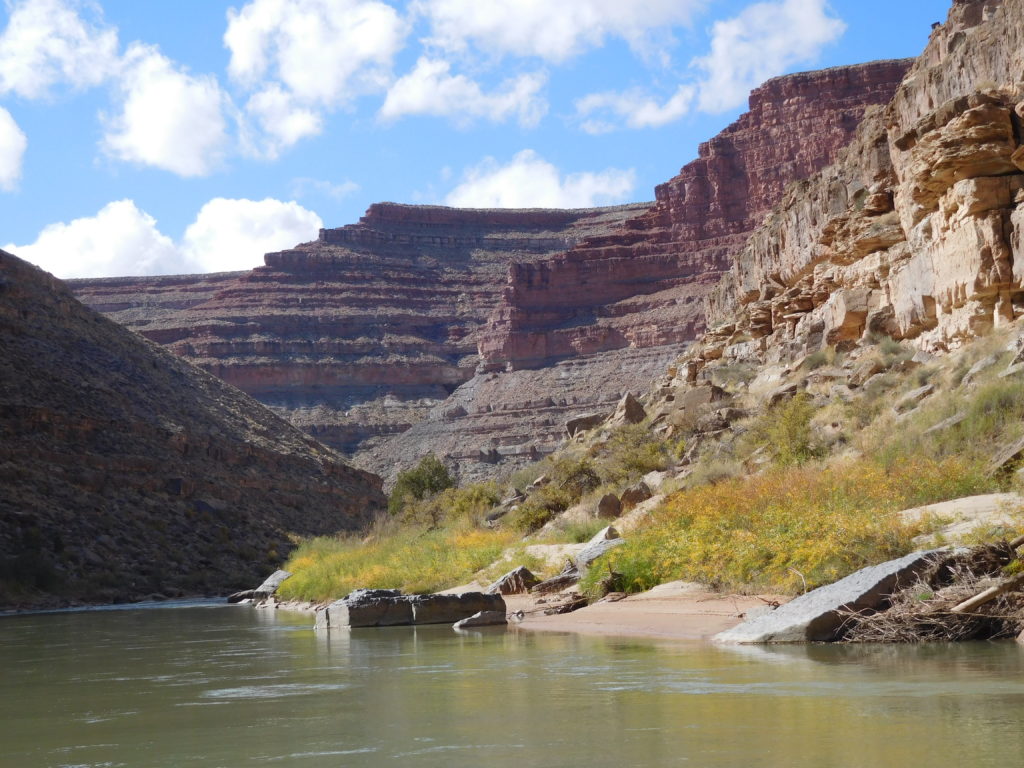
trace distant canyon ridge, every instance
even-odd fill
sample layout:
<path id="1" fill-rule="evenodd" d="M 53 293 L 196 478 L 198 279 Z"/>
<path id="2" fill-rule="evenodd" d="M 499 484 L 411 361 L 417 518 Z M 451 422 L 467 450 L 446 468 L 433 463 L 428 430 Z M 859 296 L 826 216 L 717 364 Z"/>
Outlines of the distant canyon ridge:
<path id="1" fill-rule="evenodd" d="M 750 110 L 699 149 L 698 157 L 655 191 L 655 202 L 579 210 L 514 209 L 486 210 L 377 203 L 356 224 L 321 231 L 317 240 L 265 256 L 265 265 L 250 271 L 204 275 L 112 278 L 67 281 L 79 300 L 249 394 L 324 443 L 351 457 L 355 464 L 387 478 L 431 450 L 457 468 L 464 479 L 476 479 L 547 454 L 563 439 L 568 418 L 610 410 L 625 391 L 642 392 L 706 329 L 705 302 L 759 224 L 792 184 L 827 167 L 853 138 L 868 106 L 889 104 L 913 60 L 893 60 L 791 75 L 770 80 L 750 94 Z"/>

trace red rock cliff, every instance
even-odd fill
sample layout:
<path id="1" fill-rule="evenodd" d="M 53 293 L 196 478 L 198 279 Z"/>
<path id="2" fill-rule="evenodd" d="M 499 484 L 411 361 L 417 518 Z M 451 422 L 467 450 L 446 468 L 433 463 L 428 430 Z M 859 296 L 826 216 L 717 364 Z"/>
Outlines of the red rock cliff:
<path id="1" fill-rule="evenodd" d="M 512 265 L 500 308 L 492 315 L 480 346 L 480 355 L 490 369 L 536 367 L 579 354 L 677 343 L 695 338 L 703 328 L 703 300 L 764 213 L 779 200 L 786 186 L 826 166 L 852 137 L 866 106 L 888 103 L 912 60 L 876 62 L 772 79 L 750 94 L 750 111 L 716 137 L 700 146 L 698 159 L 685 166 L 677 177 L 656 188 L 656 204 L 609 234 L 592 237 L 562 255 L 533 263 Z"/>

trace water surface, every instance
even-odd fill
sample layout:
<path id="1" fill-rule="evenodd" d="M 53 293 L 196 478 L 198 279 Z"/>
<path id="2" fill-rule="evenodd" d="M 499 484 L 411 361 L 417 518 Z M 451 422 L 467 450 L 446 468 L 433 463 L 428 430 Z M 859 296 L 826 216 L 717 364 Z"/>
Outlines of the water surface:
<path id="1" fill-rule="evenodd" d="M 517 766 L 737 766 L 793 768 L 1017 765 L 1024 753 L 1024 650 L 1012 643 L 916 647 L 799 647 L 731 650 L 692 644 L 496 631 L 457 635 L 448 627 L 368 629 L 317 635 L 308 615 L 220 606 L 146 610 L 41 614 L 0 618 L 0 767 L 114 767 L 365 766 Z"/>

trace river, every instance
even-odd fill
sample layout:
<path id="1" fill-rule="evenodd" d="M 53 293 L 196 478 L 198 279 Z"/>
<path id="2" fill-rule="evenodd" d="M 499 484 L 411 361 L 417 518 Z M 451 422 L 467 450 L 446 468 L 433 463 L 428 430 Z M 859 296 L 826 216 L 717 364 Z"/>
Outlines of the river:
<path id="1" fill-rule="evenodd" d="M 1024 756 L 1024 649 L 1008 642 L 918 647 L 805 647 L 725 649 L 703 645 L 493 630 L 458 635 L 448 627 L 393 628 L 314 634 L 308 614 L 195 604 L 157 609 L 30 614 L 0 618 L 0 766 L 11 767 L 169 768 L 266 766 L 551 767 L 738 766 L 754 768 L 857 768 L 891 766 L 1011 766 Z"/>

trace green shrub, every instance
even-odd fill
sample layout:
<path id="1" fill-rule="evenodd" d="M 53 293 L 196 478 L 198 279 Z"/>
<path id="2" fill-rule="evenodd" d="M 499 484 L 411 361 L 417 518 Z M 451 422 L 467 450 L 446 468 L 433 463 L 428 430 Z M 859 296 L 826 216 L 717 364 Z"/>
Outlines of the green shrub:
<path id="1" fill-rule="evenodd" d="M 676 446 L 656 437 L 642 424 L 621 426 L 613 431 L 606 442 L 598 448 L 598 470 L 603 483 L 615 486 L 627 484 L 634 482 L 649 472 L 666 468 L 673 457 L 673 450 Z"/>
<path id="2" fill-rule="evenodd" d="M 744 441 L 748 448 L 764 446 L 774 455 L 776 463 L 784 466 L 799 465 L 821 454 L 820 446 L 815 445 L 810 423 L 817 409 L 811 397 L 805 393 L 799 393 L 794 397 L 771 408 L 756 421 Z"/>
<path id="3" fill-rule="evenodd" d="M 445 465 L 433 453 L 428 453 L 420 461 L 416 467 L 399 473 L 389 500 L 388 509 L 393 514 L 399 513 L 407 502 L 414 500 L 421 500 L 454 486 L 455 482 Z"/>
<path id="4" fill-rule="evenodd" d="M 401 517 L 406 523 L 422 524 L 434 528 L 443 524 L 447 525 L 461 523 L 480 525 L 487 512 L 502 500 L 499 486 L 493 482 L 481 482 L 458 488 L 447 488 L 434 495 L 418 500 L 407 499 L 401 511 Z"/>

